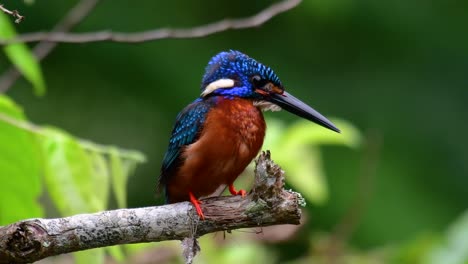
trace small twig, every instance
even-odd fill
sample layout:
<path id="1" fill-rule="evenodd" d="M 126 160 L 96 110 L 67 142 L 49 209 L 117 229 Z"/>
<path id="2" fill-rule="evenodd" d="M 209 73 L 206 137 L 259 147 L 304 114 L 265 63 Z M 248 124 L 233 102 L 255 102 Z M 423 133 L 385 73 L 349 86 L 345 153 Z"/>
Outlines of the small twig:
<path id="1" fill-rule="evenodd" d="M 121 244 L 151 242 L 167 240 L 182 240 L 188 237 L 193 239 L 187 249 L 191 251 L 188 255 L 191 260 L 198 250 L 196 239 L 205 234 L 220 231 L 283 224 L 299 224 L 301 216 L 300 206 L 301 198 L 299 194 L 284 190 L 284 173 L 270 158 L 269 152 L 261 154 L 256 161 L 255 182 L 252 191 L 245 197 L 237 196 L 205 198 L 201 206 L 205 216 L 205 220 L 201 221 L 192 205 L 188 202 L 152 207 L 132 209 L 122 209 L 89 214 L 82 214 L 63 218 L 51 219 L 32 219 L 20 221 L 7 226 L 0 227 L 0 263 L 30 263 L 54 255 L 94 248 Z"/>
<path id="2" fill-rule="evenodd" d="M 3 4 L 0 4 L 0 10 L 5 13 L 9 15 L 10 15 L 15 18 L 15 23 L 20 23 L 25 17 L 19 14 L 20 13 L 16 10 L 11 11 L 5 8 Z"/>
<path id="3" fill-rule="evenodd" d="M 273 4 L 256 14 L 250 17 L 238 19 L 226 19 L 213 23 L 191 28 L 181 29 L 164 28 L 134 33 L 113 32 L 109 30 L 86 33 L 41 32 L 23 34 L 14 39 L 5 40 L 0 39 L 0 45 L 22 42 L 31 42 L 42 41 L 72 43 L 83 43 L 108 41 L 126 43 L 138 43 L 163 39 L 180 38 L 198 38 L 233 29 L 242 29 L 260 26 L 272 18 L 297 6 L 302 0 L 284 0 L 284 1 Z"/>

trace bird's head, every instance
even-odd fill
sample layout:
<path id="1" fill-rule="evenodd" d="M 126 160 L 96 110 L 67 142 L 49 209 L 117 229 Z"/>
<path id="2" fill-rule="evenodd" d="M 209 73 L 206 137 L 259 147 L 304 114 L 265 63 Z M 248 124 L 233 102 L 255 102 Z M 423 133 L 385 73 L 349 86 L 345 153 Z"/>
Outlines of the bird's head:
<path id="1" fill-rule="evenodd" d="M 334 131 L 341 132 L 335 125 L 322 115 L 309 106 L 285 91 L 281 81 L 271 68 L 264 65 L 238 51 L 231 51 L 227 52 L 222 52 L 213 57 L 206 68 L 201 87 L 202 92 L 200 97 L 219 96 L 223 96 L 229 98 L 241 97 L 253 100 L 254 104 L 264 110 L 278 110 L 283 109 Z"/>

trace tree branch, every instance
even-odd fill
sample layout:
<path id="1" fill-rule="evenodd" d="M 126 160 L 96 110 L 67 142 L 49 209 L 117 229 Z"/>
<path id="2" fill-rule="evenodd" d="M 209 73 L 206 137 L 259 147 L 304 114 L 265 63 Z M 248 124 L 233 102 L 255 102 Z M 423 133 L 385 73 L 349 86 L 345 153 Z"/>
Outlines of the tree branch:
<path id="1" fill-rule="evenodd" d="M 202 207 L 206 220 L 201 221 L 190 203 L 186 202 L 154 207 L 131 209 L 124 209 L 53 219 L 33 219 L 21 221 L 0 228 L 0 263 L 23 263 L 36 261 L 49 256 L 93 248 L 130 243 L 153 242 L 168 240 L 182 240 L 186 238 L 192 238 L 192 246 L 197 247 L 196 238 L 205 234 L 220 231 L 228 231 L 233 229 L 284 224 L 299 224 L 301 212 L 299 206 L 304 202 L 299 194 L 283 189 L 284 184 L 283 171 L 271 161 L 269 152 L 261 154 L 256 161 L 255 182 L 252 191 L 245 197 L 236 196 L 207 198 L 203 200 Z M 191 249 L 192 253 L 196 254 L 196 249 Z M 188 241 L 184 240 L 185 247 Z"/>
<path id="2" fill-rule="evenodd" d="M 242 29 L 260 26 L 272 18 L 295 7 L 300 4 L 301 0 L 284 0 L 280 2 L 275 3 L 258 13 L 250 17 L 238 19 L 226 19 L 213 23 L 191 28 L 181 29 L 177 29 L 165 28 L 140 32 L 132 33 L 114 32 L 110 30 L 86 33 L 41 32 L 31 33 L 27 33 L 10 40 L 0 39 L 0 45 L 3 45 L 20 42 L 29 42 L 44 41 L 53 42 L 80 43 L 110 41 L 125 43 L 138 43 L 163 39 L 178 38 L 198 38 L 233 29 Z"/>
<path id="3" fill-rule="evenodd" d="M 0 11 L 1 11 L 9 15 L 10 15 L 15 18 L 15 23 L 20 23 L 24 18 L 24 16 L 20 15 L 18 11 L 16 10 L 11 11 L 7 9 L 2 5 L 4 4 L 0 4 Z"/>

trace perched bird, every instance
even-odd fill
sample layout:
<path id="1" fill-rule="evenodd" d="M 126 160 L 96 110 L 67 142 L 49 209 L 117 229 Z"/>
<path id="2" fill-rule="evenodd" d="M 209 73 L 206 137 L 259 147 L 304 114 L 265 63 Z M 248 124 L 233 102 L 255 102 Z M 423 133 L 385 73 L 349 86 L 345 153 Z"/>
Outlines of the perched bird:
<path id="1" fill-rule="evenodd" d="M 159 179 L 159 185 L 164 188 L 167 203 L 190 201 L 195 207 L 200 218 L 205 219 L 199 204 L 199 198 L 213 193 L 221 186 L 228 186 L 232 195 L 246 195 L 244 190 L 237 191 L 233 184 L 236 179 L 259 152 L 263 143 L 266 126 L 262 112 L 266 110 L 279 110 L 283 109 L 334 131 L 341 132 L 338 128 L 326 118 L 312 108 L 285 91 L 282 83 L 273 70 L 240 52 L 231 50 L 227 52 L 222 52 L 213 57 L 207 65 L 201 85 L 201 93 L 200 97 L 183 109 L 177 117 L 163 162 Z"/>

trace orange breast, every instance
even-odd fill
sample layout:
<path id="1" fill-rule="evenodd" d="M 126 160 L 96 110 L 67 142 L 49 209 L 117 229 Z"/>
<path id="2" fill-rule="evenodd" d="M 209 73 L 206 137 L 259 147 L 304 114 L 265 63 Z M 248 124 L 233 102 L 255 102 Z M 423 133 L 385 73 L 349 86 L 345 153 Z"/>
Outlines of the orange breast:
<path id="1" fill-rule="evenodd" d="M 188 200 L 188 192 L 192 192 L 197 197 L 207 196 L 216 191 L 222 184 L 231 184 L 235 180 L 258 153 L 262 145 L 265 134 L 265 122 L 261 111 L 253 105 L 251 100 L 237 98 L 233 99 L 226 99 L 220 98 L 218 103 L 208 114 L 199 139 L 194 143 L 186 147 L 182 153 L 183 163 L 167 186 L 170 196 L 170 202 Z"/>

